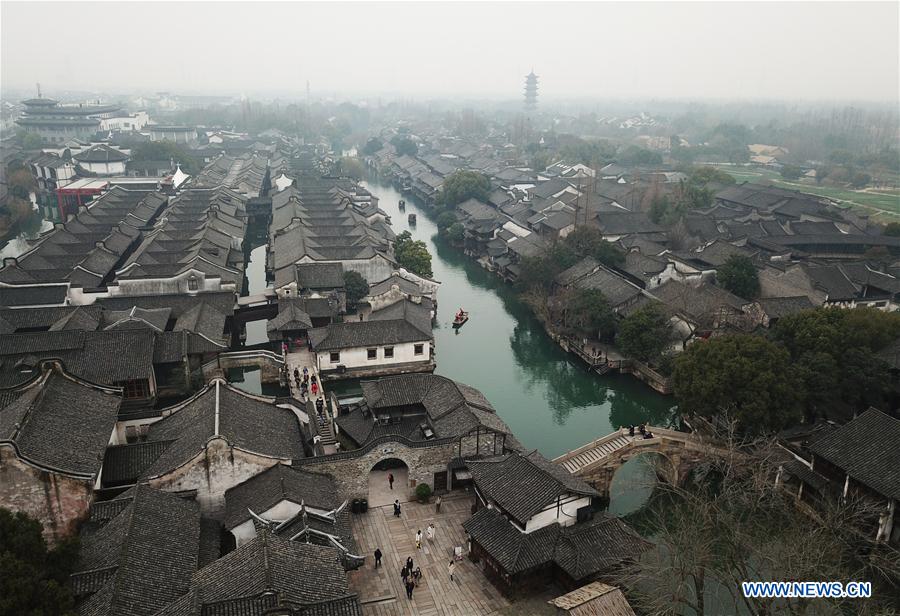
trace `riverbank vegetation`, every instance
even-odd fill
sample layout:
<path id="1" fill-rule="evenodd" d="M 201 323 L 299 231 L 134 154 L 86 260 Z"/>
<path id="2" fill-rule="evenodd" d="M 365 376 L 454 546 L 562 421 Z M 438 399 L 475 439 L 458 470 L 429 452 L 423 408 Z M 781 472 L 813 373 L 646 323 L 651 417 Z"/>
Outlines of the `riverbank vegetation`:
<path id="1" fill-rule="evenodd" d="M 433 275 L 431 263 L 432 259 L 431 255 L 428 251 L 426 244 L 420 240 L 413 240 L 409 231 L 405 231 L 396 237 L 394 244 L 394 252 L 395 258 L 398 264 L 417 275 L 430 279 Z"/>
<path id="2" fill-rule="evenodd" d="M 900 555 L 895 548 L 885 544 L 873 545 L 866 534 L 880 513 L 865 501 L 850 499 L 839 505 L 837 499 L 821 499 L 816 508 L 816 521 L 809 518 L 808 510 L 797 506 L 796 495 L 785 490 L 779 450 L 771 441 L 739 442 L 731 439 L 724 455 L 697 468 L 684 486 L 661 485 L 653 502 L 629 520 L 656 545 L 619 576 L 619 582 L 629 590 L 629 601 L 642 614 L 790 614 L 794 615 L 889 614 L 900 608 L 896 585 L 900 579 Z M 754 580 L 775 581 L 835 580 L 845 582 L 855 580 L 872 581 L 872 599 L 775 600 L 746 598 L 741 591 L 741 582 Z"/>
<path id="3" fill-rule="evenodd" d="M 779 430 L 805 420 L 850 418 L 853 414 L 870 406 L 883 406 L 891 392 L 891 381 L 887 366 L 878 353 L 900 338 L 900 315 L 867 308 L 848 309 L 821 308 L 783 317 L 768 334 L 730 334 L 695 343 L 676 359 L 673 380 L 676 398 L 682 411 L 711 419 L 728 419 L 736 422 L 739 429 L 747 433 L 766 433 Z"/>

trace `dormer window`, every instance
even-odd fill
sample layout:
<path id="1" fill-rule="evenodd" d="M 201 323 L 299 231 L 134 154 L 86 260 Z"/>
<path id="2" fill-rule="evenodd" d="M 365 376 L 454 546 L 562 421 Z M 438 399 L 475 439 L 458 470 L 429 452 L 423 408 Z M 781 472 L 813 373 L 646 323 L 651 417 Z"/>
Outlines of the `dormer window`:
<path id="1" fill-rule="evenodd" d="M 188 287 L 189 291 L 195 291 L 199 290 L 199 280 L 193 276 L 188 279 Z"/>

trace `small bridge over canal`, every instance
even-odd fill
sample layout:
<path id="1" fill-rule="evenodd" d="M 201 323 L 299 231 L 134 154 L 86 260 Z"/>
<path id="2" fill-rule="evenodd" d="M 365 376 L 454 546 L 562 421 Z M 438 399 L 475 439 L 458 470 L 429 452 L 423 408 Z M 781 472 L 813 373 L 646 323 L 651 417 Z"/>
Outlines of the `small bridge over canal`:
<path id="1" fill-rule="evenodd" d="M 654 454 L 663 461 L 657 468 L 657 474 L 667 482 L 676 485 L 683 480 L 695 465 L 711 456 L 725 456 L 733 453 L 705 440 L 696 433 L 687 433 L 659 427 L 645 426 L 653 438 L 645 438 L 637 432 L 631 437 L 627 428 L 623 428 L 560 456 L 552 460 L 575 475 L 579 476 L 607 496 L 615 471 L 631 458 L 646 453 Z"/>

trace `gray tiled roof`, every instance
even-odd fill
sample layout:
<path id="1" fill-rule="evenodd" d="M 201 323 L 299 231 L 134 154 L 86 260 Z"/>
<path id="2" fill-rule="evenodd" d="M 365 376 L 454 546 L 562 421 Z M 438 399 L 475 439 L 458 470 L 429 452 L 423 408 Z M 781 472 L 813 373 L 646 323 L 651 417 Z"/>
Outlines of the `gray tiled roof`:
<path id="1" fill-rule="evenodd" d="M 478 390 L 461 384 L 442 376 L 430 374 L 410 374 L 400 376 L 388 377 L 373 381 L 362 381 L 361 386 L 367 407 L 374 411 L 402 407 L 416 407 L 423 408 L 438 438 L 460 436 L 480 426 L 509 435 L 510 429 Z"/>
<path id="2" fill-rule="evenodd" d="M 205 616 L 209 614 L 262 614 L 264 606 L 273 607 L 280 602 L 290 602 L 310 607 L 313 614 L 346 614 L 350 616 L 359 616 L 361 612 L 356 596 L 352 594 L 340 560 L 340 553 L 337 549 L 311 544 L 293 542 L 262 529 L 257 537 L 195 573 L 189 591 L 180 599 L 157 613 L 157 616 Z"/>
<path id="3" fill-rule="evenodd" d="M 430 332 L 423 332 L 412 323 L 404 319 L 394 319 L 392 320 L 383 320 L 353 321 L 329 324 L 328 326 L 309 330 L 308 335 L 314 350 L 319 352 L 324 351 L 404 343 L 409 342 L 429 342 L 433 336 Z"/>
<path id="4" fill-rule="evenodd" d="M 572 475 L 562 468 L 545 459 L 536 451 L 526 455 L 514 453 L 494 458 L 468 461 L 467 465 L 479 490 L 488 498 L 496 503 L 510 515 L 523 524 L 550 503 L 554 502 L 557 497 L 572 493 L 590 496 L 599 496 L 598 492 L 580 479 Z"/>
<path id="5" fill-rule="evenodd" d="M 215 425 L 219 425 L 219 435 L 236 448 L 274 458 L 294 459 L 303 457 L 302 443 L 303 439 L 297 417 L 289 410 L 277 407 L 274 403 L 249 394 L 220 381 L 215 381 L 186 401 L 163 411 L 164 418 L 151 425 L 147 441 L 175 441 L 143 473 L 144 478 L 162 475 L 185 463 L 203 450 L 211 437 L 215 436 Z"/>
<path id="6" fill-rule="evenodd" d="M 791 297 L 782 297 L 760 298 L 757 302 L 769 318 L 778 318 L 806 310 L 810 310 L 815 307 L 806 295 Z"/>
<path id="7" fill-rule="evenodd" d="M 248 508 L 260 515 L 273 506 L 285 500 L 299 504 L 303 501 L 308 506 L 327 511 L 337 508 L 341 503 L 334 478 L 329 475 L 311 472 L 295 468 L 282 464 L 277 464 L 269 469 L 226 491 L 225 495 L 226 507 L 224 523 L 229 530 L 251 518 Z"/>
<path id="8" fill-rule="evenodd" d="M 622 521 L 613 517 L 601 516 L 594 520 L 566 527 L 562 527 L 555 523 L 527 533 L 520 532 L 496 509 L 482 508 L 462 525 L 474 542 L 478 543 L 510 575 L 524 573 L 550 563 L 555 563 L 576 581 L 601 573 L 608 572 L 625 561 L 636 559 L 646 547 L 646 543 Z"/>
<path id="9" fill-rule="evenodd" d="M 854 479 L 883 495 L 895 499 L 900 499 L 900 446 L 900 421 L 874 408 L 870 409 L 840 428 L 828 433 L 811 443 L 810 450 L 816 455 L 821 457 L 846 472 Z"/>
<path id="10" fill-rule="evenodd" d="M 341 263 L 304 263 L 296 265 L 296 275 L 299 288 L 314 289 L 342 289 L 344 286 L 344 271 Z"/>
<path id="11" fill-rule="evenodd" d="M 67 376 L 57 365 L 47 364 L 38 378 L 13 390 L 0 391 L 0 400 L 9 403 L 0 410 L 0 439 L 13 441 L 19 456 L 34 464 L 60 472 L 91 476 L 100 472 L 104 452 L 115 424 L 122 396 Z"/>
<path id="12" fill-rule="evenodd" d="M 65 301 L 68 287 L 64 285 L 56 286 L 3 287 L 0 287 L 0 306 L 9 307 L 29 306 L 38 305 L 62 305 Z"/>
<path id="13" fill-rule="evenodd" d="M 86 332 L 82 331 L 59 331 L 11 334 L 0 337 L 0 385 L 9 385 L 21 383 L 28 378 L 20 373 L 16 367 L 19 362 L 45 358 L 61 358 L 68 372 L 91 382 L 110 385 L 130 380 L 151 378 L 152 368 L 154 333 L 148 329 Z"/>
<path id="14" fill-rule="evenodd" d="M 187 591 L 191 578 L 198 565 L 200 530 L 199 506 L 194 502 L 144 486 L 137 486 L 128 498 L 120 499 L 123 506 L 117 514 L 97 530 L 92 522 L 83 534 L 79 562 L 72 577 L 73 587 L 95 592 L 79 605 L 78 613 L 83 616 L 150 616 Z M 96 577 L 91 573 L 99 569 L 113 569 L 99 583 L 85 584 L 85 577 Z"/>
<path id="15" fill-rule="evenodd" d="M 109 446 L 106 450 L 103 463 L 102 476 L 102 482 L 103 486 L 116 485 L 126 485 L 135 483 L 138 477 L 158 458 L 173 441 L 158 441 Z"/>

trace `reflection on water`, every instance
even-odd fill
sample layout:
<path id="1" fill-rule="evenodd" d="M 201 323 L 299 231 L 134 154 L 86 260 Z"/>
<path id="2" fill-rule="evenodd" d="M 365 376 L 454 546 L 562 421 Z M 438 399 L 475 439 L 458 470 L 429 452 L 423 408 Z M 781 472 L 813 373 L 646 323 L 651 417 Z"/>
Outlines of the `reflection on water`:
<path id="1" fill-rule="evenodd" d="M 17 234 L 5 242 L 0 239 L 0 259 L 10 257 L 18 257 L 30 249 L 32 241 L 37 240 L 40 236 L 53 230 L 54 224 L 52 221 L 44 219 L 39 210 L 35 209 L 29 218 L 19 223 Z"/>
<path id="2" fill-rule="evenodd" d="M 246 265 L 242 296 L 252 295 L 263 292 L 267 287 L 266 274 L 265 270 L 267 249 L 266 238 L 266 228 L 262 226 L 252 226 L 248 230 L 247 237 L 251 247 Z M 250 345 L 267 342 L 268 340 L 265 320 L 247 322 L 246 327 L 246 337 L 245 344 Z"/>
<path id="3" fill-rule="evenodd" d="M 517 299 L 511 288 L 440 238 L 433 220 L 411 198 L 402 196 L 392 187 L 373 181 L 366 184 L 380 200 L 379 205 L 390 215 L 395 233 L 410 230 L 414 239 L 424 240 L 433 256 L 434 277 L 442 283 L 439 293 L 438 326 L 435 330 L 437 373 L 479 388 L 525 446 L 539 449 L 545 456 L 553 458 L 621 426 L 643 422 L 664 423 L 673 415 L 673 400 L 658 394 L 631 377 L 618 375 L 597 376 L 551 340 L 527 307 Z M 644 470 L 637 463 L 627 465 L 617 474 L 615 483 L 628 488 L 613 495 L 613 510 L 630 510 L 646 501 L 649 487 L 642 491 L 636 487 Z M 460 307 L 470 312 L 470 319 L 457 333 L 450 325 L 455 311 Z M 405 213 L 419 214 L 416 225 L 409 226 Z M 406 213 L 400 212 L 398 202 L 401 198 L 407 200 Z M 340 390 L 349 394 L 354 392 L 354 385 L 346 384 Z"/>
<path id="4" fill-rule="evenodd" d="M 261 382 L 261 372 L 259 367 L 239 367 L 228 369 L 226 377 L 229 383 L 249 393 L 258 394 L 276 397 L 282 397 L 289 396 L 290 392 L 278 384 Z"/>

